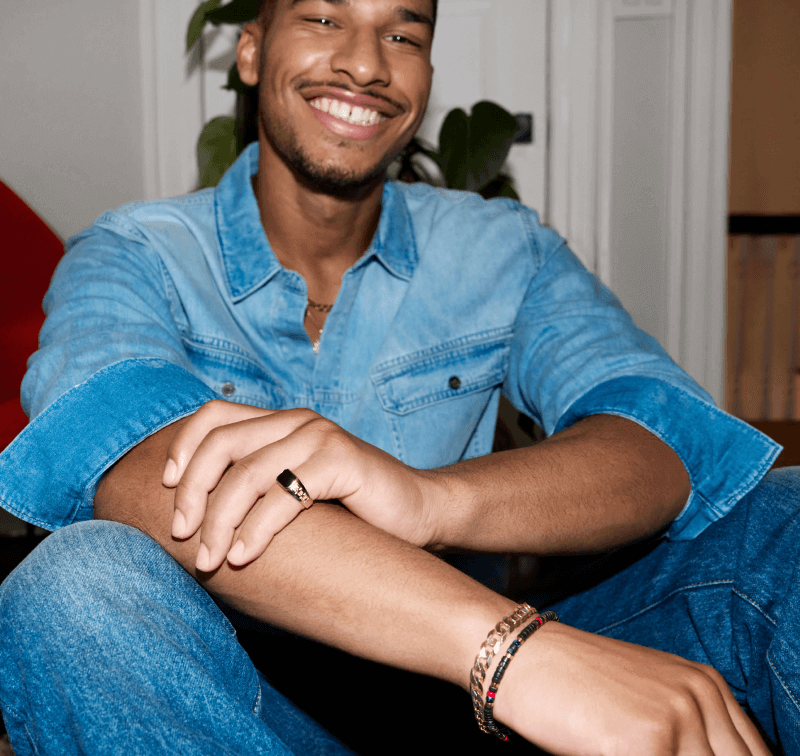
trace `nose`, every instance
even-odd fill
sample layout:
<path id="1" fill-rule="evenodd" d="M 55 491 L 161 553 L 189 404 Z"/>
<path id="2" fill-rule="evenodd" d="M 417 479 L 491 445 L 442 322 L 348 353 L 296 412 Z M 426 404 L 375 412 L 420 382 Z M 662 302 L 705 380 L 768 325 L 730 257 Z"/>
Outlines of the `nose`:
<path id="1" fill-rule="evenodd" d="M 374 30 L 355 30 L 342 38 L 339 46 L 331 59 L 331 66 L 334 72 L 346 74 L 356 85 L 363 87 L 374 85 L 388 85 L 390 80 L 390 72 L 383 45 L 382 38 Z"/>

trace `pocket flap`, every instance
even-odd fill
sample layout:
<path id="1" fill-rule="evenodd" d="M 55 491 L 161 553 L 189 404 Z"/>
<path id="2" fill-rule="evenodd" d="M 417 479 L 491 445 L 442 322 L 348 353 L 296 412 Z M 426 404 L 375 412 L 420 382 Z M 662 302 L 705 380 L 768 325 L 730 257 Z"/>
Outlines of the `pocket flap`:
<path id="1" fill-rule="evenodd" d="M 509 329 L 500 339 L 494 331 L 489 338 L 486 334 L 464 338 L 400 357 L 378 366 L 372 372 L 372 380 L 383 408 L 388 412 L 403 415 L 429 405 L 453 399 L 497 386 L 503 383 L 507 372 L 511 334 Z"/>

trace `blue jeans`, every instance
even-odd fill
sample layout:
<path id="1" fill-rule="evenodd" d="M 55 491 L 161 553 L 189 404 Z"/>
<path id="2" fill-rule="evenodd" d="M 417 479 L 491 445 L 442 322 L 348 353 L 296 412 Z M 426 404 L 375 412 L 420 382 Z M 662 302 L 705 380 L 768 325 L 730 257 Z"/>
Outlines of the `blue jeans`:
<path id="1" fill-rule="evenodd" d="M 86 753 L 277 754 L 334 754 L 348 751 L 283 697 L 259 675 L 237 641 L 230 622 L 200 586 L 155 543 L 134 529 L 112 523 L 89 522 L 66 527 L 46 539 L 0 588 L 0 705 L 17 755 Z M 578 580 L 576 593 L 554 604 L 565 622 L 588 630 L 669 651 L 717 667 L 771 744 L 790 754 L 800 753 L 800 576 L 800 470 L 775 470 L 729 514 L 691 542 L 660 542 L 622 551 L 591 566 Z"/>
<path id="2" fill-rule="evenodd" d="M 0 587 L 0 705 L 16 756 L 35 754 L 144 754 L 219 755 L 348 754 L 352 753 L 269 685 L 237 642 L 234 628 L 207 593 L 156 543 L 136 529 L 114 523 L 90 521 L 64 527 L 44 540 Z"/>

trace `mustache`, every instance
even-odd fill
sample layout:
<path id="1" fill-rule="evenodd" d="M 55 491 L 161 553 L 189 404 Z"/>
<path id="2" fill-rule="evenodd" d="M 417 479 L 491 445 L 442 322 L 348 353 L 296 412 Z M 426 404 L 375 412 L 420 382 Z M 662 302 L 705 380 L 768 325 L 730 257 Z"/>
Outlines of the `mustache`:
<path id="1" fill-rule="evenodd" d="M 303 80 L 298 85 L 298 91 L 308 88 L 319 87 L 328 87 L 341 89 L 345 91 L 364 94 L 373 98 L 381 100 L 389 104 L 394 108 L 400 111 L 404 111 L 407 109 L 400 103 L 380 92 L 372 90 L 356 90 L 344 82 Z"/>

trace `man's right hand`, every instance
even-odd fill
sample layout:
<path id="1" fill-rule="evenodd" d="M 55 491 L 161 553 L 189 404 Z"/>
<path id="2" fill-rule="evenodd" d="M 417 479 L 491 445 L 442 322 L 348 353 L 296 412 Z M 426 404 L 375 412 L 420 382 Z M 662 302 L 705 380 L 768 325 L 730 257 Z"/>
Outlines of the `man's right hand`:
<path id="1" fill-rule="evenodd" d="M 712 756 L 769 756 L 769 751 L 752 722 L 740 707 L 721 675 L 712 668 L 664 652 L 580 631 L 563 624 L 550 622 L 537 632 L 514 657 L 498 690 L 494 712 L 496 718 L 553 754 L 575 756 Z"/>
<path id="2" fill-rule="evenodd" d="M 354 436 L 327 419 L 308 409 L 273 411 L 221 401 L 208 402 L 183 424 L 170 444 L 162 483 L 175 489 L 175 516 L 171 535 L 184 540 L 200 531 L 201 541 L 196 568 L 208 572 L 216 569 L 225 561 L 240 567 L 258 558 L 276 536 L 305 508 L 275 482 L 278 475 L 287 468 L 299 478 L 312 500 L 338 500 L 361 519 L 416 546 L 428 546 L 432 533 L 426 502 L 438 497 L 426 493 L 433 485 L 433 475 L 401 463 L 398 459 Z"/>

